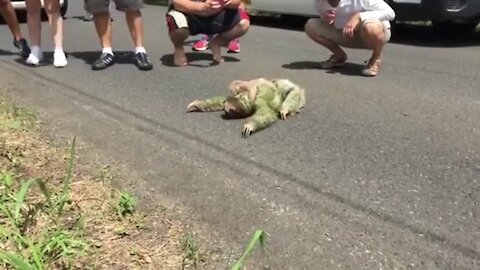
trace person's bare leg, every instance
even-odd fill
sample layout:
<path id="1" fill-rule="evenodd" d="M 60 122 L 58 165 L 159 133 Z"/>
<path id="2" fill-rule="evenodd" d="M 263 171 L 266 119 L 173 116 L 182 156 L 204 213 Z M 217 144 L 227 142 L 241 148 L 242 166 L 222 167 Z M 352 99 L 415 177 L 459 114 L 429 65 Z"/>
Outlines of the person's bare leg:
<path id="1" fill-rule="evenodd" d="M 212 52 L 212 58 L 215 63 L 220 63 L 224 61 L 223 57 L 221 55 L 221 47 L 227 46 L 230 41 L 234 39 L 239 38 L 247 33 L 248 29 L 249 29 L 250 23 L 248 20 L 244 19 L 239 22 L 235 27 L 230 30 L 220 34 L 216 35 L 209 43 L 209 47 Z"/>
<path id="2" fill-rule="evenodd" d="M 385 37 L 384 28 L 381 23 L 367 23 L 363 26 L 362 33 L 362 37 L 365 43 L 369 49 L 372 49 L 371 61 L 374 62 L 380 59 L 385 43 L 384 44 Z"/>
<path id="3" fill-rule="evenodd" d="M 140 11 L 136 10 L 138 11 L 126 11 L 125 14 L 127 22 L 133 42 L 134 42 L 135 47 L 143 47 L 144 37 L 144 30 L 142 17 Z"/>
<path id="4" fill-rule="evenodd" d="M 10 0 L 3 0 L 5 1 L 0 0 L 0 12 L 5 22 L 6 22 L 13 37 L 13 45 L 20 51 L 20 55 L 23 59 L 27 59 L 31 52 L 30 48 L 27 41 L 23 36 L 21 31 L 16 13 Z"/>
<path id="5" fill-rule="evenodd" d="M 110 17 L 109 12 L 101 12 L 99 13 L 95 13 L 93 14 L 93 18 L 97 34 L 101 45 L 103 49 L 108 48 L 112 49 L 112 26 L 110 22 Z"/>
<path id="6" fill-rule="evenodd" d="M 380 58 L 385 44 L 385 36 L 384 27 L 381 21 L 377 23 L 373 22 L 371 23 L 367 23 L 362 26 L 362 30 L 361 32 L 363 41 L 368 49 L 372 49 L 372 55 L 370 59 L 365 67 L 362 71 L 363 76 L 376 76 L 378 73 L 380 68 L 381 62 Z"/>
<path id="7" fill-rule="evenodd" d="M 180 28 L 169 32 L 169 36 L 173 44 L 174 48 L 174 64 L 177 66 L 186 66 L 188 63 L 187 57 L 186 57 L 184 49 L 184 44 L 185 40 L 189 37 L 189 29 L 187 28 Z"/>
<path id="8" fill-rule="evenodd" d="M 63 67 L 67 65 L 67 60 L 63 48 L 63 19 L 60 12 L 60 7 L 59 0 L 44 0 L 46 13 L 47 13 L 50 27 L 51 35 L 52 33 L 55 48 L 54 53 L 54 67 Z"/>
<path id="9" fill-rule="evenodd" d="M 305 25 L 305 32 L 307 36 L 315 42 L 323 46 L 329 50 L 334 54 L 334 58 L 337 60 L 346 60 L 347 56 L 345 52 L 339 45 L 334 42 L 319 35 L 316 32 L 317 19 L 309 19 Z"/>
<path id="10" fill-rule="evenodd" d="M 41 48 L 41 5 L 40 0 L 26 0 L 27 18 L 27 24 L 30 38 L 31 46 L 31 52 L 26 61 L 29 64 L 34 65 L 38 65 L 43 59 L 43 54 Z"/>
<path id="11" fill-rule="evenodd" d="M 115 63 L 115 58 L 112 47 L 112 24 L 110 20 L 110 16 L 109 12 L 108 7 L 101 11 L 97 12 L 93 11 L 93 19 L 97 34 L 102 48 L 102 52 L 100 56 L 92 65 L 92 70 L 103 70 L 109 67 Z"/>
<path id="12" fill-rule="evenodd" d="M 23 38 L 23 36 L 20 29 L 18 19 L 16 15 L 15 11 L 10 1 L 0 1 L 0 12 L 4 20 L 8 26 L 10 31 L 14 37 L 17 41 Z"/>
<path id="13" fill-rule="evenodd" d="M 132 10 L 130 11 L 126 11 L 126 18 L 127 22 L 131 35 L 133 41 L 135 46 L 135 51 L 134 62 L 137 67 L 141 70 L 152 70 L 153 66 L 147 54 L 146 50 L 144 46 L 144 27 L 142 17 L 140 10 Z"/>

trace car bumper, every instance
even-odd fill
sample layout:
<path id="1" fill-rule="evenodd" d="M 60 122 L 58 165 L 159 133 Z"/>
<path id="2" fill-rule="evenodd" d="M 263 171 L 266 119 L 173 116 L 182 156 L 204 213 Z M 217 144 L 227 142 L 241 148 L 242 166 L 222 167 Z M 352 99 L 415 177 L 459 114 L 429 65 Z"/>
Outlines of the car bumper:
<path id="1" fill-rule="evenodd" d="M 26 5 L 25 1 L 11 1 L 12 5 L 15 10 L 26 10 Z M 59 0 L 60 6 L 63 6 L 64 4 L 64 0 Z M 43 0 L 41 0 L 42 6 L 43 7 L 44 5 Z"/>

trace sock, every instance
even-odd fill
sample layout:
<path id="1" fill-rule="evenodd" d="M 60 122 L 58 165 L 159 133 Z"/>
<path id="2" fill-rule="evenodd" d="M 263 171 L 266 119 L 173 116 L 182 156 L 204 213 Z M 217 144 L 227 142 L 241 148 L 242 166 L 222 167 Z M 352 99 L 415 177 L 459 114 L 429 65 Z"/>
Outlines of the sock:
<path id="1" fill-rule="evenodd" d="M 145 53 L 146 55 L 146 49 L 143 47 L 136 47 L 135 50 L 135 54 L 140 53 Z"/>
<path id="2" fill-rule="evenodd" d="M 54 53 L 64 53 L 64 52 L 63 48 L 59 47 L 61 48 L 55 48 Z"/>
<path id="3" fill-rule="evenodd" d="M 41 60 L 42 62 L 43 58 L 43 54 L 40 47 L 38 46 L 32 46 L 31 48 L 31 52 L 27 59 L 26 58 L 26 63 L 33 65 L 38 65 Z"/>
<path id="4" fill-rule="evenodd" d="M 102 53 L 104 53 L 114 55 L 113 51 L 111 47 L 106 47 L 102 49 Z"/>
<path id="5" fill-rule="evenodd" d="M 31 53 L 35 55 L 38 58 L 42 53 L 41 48 L 38 46 L 32 46 L 31 49 Z"/>

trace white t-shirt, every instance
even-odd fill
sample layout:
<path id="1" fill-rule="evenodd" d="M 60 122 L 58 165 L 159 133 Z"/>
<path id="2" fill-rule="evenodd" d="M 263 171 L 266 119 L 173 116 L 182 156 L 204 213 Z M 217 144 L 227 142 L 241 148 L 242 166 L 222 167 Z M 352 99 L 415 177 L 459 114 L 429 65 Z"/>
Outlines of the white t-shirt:
<path id="1" fill-rule="evenodd" d="M 322 17 L 326 11 L 334 9 L 336 12 L 336 16 L 334 22 L 334 27 L 337 29 L 343 29 L 353 14 L 359 12 L 361 20 L 364 21 L 369 19 L 373 19 L 380 20 L 386 27 L 390 27 L 390 21 L 395 18 L 395 13 L 393 9 L 383 0 L 340 0 L 340 1 L 337 7 L 331 7 L 327 0 L 315 0 L 317 10 Z"/>

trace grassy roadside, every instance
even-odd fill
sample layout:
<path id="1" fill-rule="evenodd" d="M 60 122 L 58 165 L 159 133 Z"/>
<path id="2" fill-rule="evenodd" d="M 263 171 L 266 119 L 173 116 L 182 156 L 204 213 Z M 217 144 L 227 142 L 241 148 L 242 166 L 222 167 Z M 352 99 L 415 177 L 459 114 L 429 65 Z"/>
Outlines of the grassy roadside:
<path id="1" fill-rule="evenodd" d="M 90 163 L 79 159 L 75 137 L 63 146 L 54 145 L 42 136 L 41 123 L 32 111 L 0 97 L 0 269 L 36 270 L 51 269 L 155 269 L 163 270 L 177 269 L 219 269 L 215 259 L 211 260 L 208 244 L 201 242 L 209 239 L 201 238 L 176 219 L 171 219 L 161 206 L 151 205 L 157 211 L 137 207 L 137 199 L 126 190 L 116 188 L 117 183 L 125 180 L 108 167 Z M 265 234 L 262 230 L 257 230 L 243 252 L 235 262 L 230 261 L 228 266 L 221 262 L 222 268 L 234 270 L 252 269 L 247 262 L 259 243 L 263 251 Z M 221 252 L 215 256 L 222 256 Z"/>
<path id="2" fill-rule="evenodd" d="M 177 222 L 157 213 L 153 216 L 148 215 L 137 209 L 137 201 L 128 191 L 115 189 L 112 184 L 116 176 L 108 167 L 101 166 L 95 167 L 78 164 L 74 138 L 64 147 L 53 146 L 39 135 L 38 130 L 40 124 L 32 112 L 2 99 L 0 103 L 0 269 L 189 269 L 193 269 L 196 264 L 200 262 L 200 249 L 191 234 L 187 233 L 183 226 Z"/>

